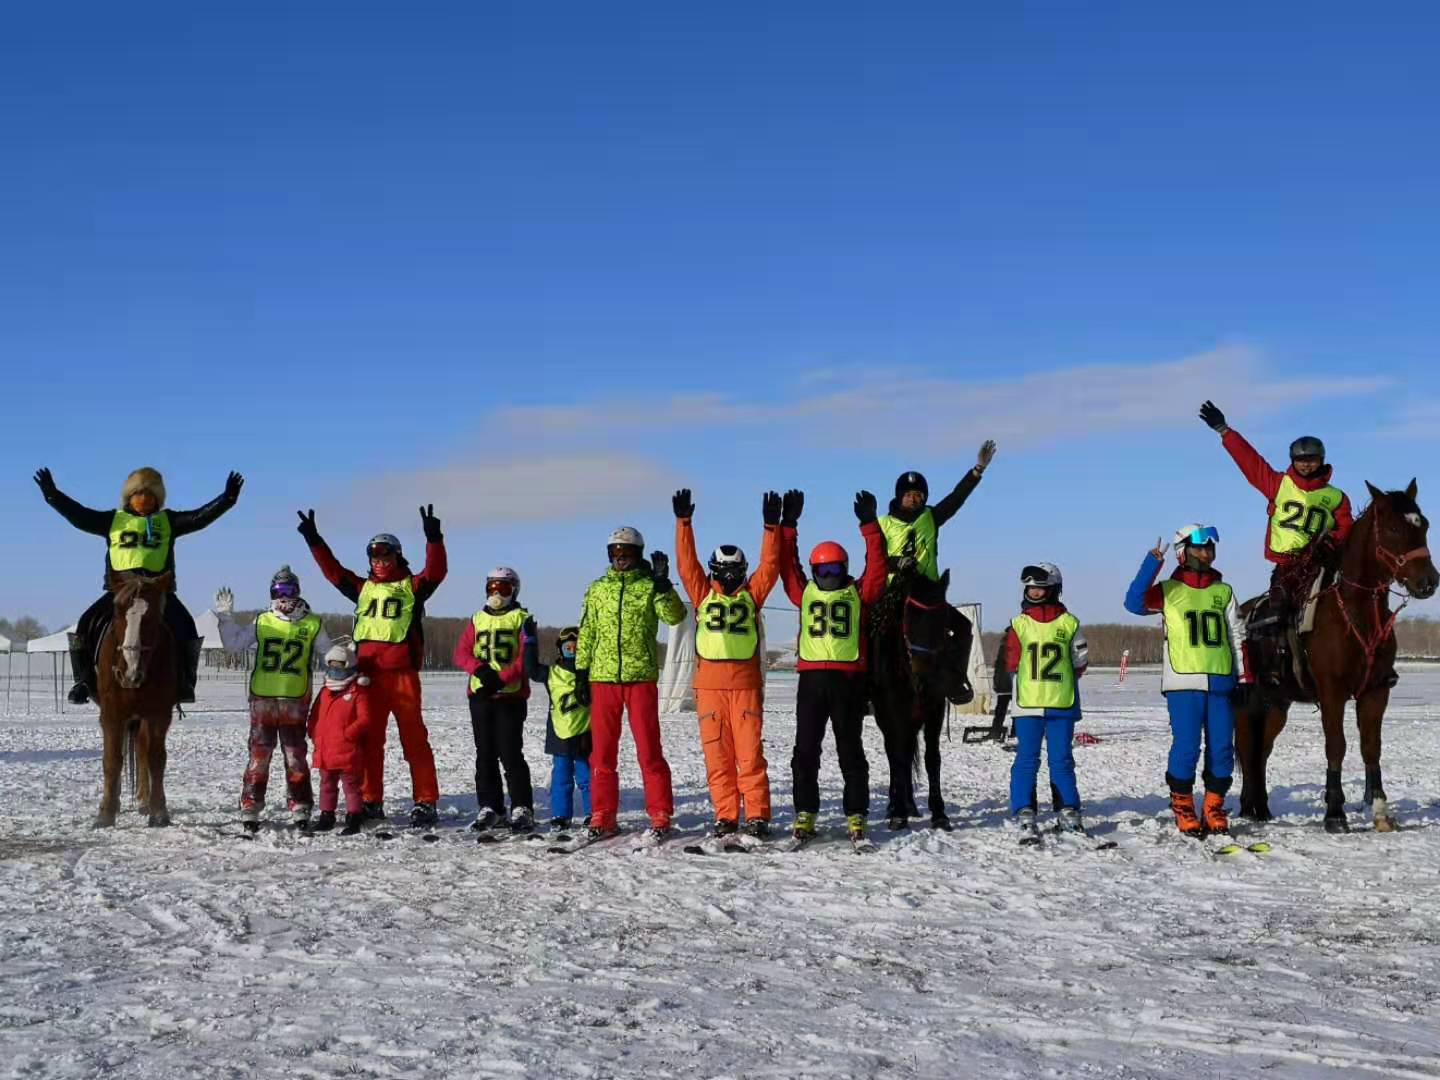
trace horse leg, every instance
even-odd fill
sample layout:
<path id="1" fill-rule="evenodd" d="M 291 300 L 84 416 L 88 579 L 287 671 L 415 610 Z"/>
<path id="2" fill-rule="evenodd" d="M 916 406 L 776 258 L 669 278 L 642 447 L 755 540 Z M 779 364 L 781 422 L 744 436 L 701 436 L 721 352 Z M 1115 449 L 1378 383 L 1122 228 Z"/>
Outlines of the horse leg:
<path id="1" fill-rule="evenodd" d="M 150 801 L 150 780 L 148 766 L 148 750 L 149 734 L 145 721 L 141 721 L 131 728 L 127 743 L 129 756 L 128 767 L 135 780 L 135 791 L 136 809 L 141 812 L 148 813 Z"/>
<path id="2" fill-rule="evenodd" d="M 1381 774 L 1381 731 L 1384 712 L 1388 704 L 1389 686 L 1380 685 L 1362 694 L 1356 701 L 1356 709 L 1362 756 L 1366 768 L 1365 801 L 1371 808 L 1373 823 L 1377 832 L 1391 832 L 1398 826 L 1389 812 Z"/>
<path id="3" fill-rule="evenodd" d="M 1326 809 L 1324 823 L 1327 832 L 1335 833 L 1349 832 L 1345 809 L 1341 775 L 1346 749 L 1346 742 L 1343 723 L 1346 698 L 1330 687 L 1322 693 L 1320 703 L 1322 723 L 1325 739 L 1327 766 L 1325 790 Z"/>
<path id="4" fill-rule="evenodd" d="M 94 824 L 96 828 L 115 826 L 119 805 L 119 793 L 123 760 L 123 724 L 115 721 L 110 717 L 102 714 L 101 723 L 103 739 L 103 772 L 104 776 L 102 797 Z"/>
<path id="5" fill-rule="evenodd" d="M 944 800 L 941 788 L 941 763 L 940 736 L 944 722 L 944 705 L 936 702 L 936 707 L 930 709 L 924 725 L 924 735 L 925 743 L 924 762 L 928 780 L 928 806 L 933 820 L 946 817 Z"/>
<path id="6" fill-rule="evenodd" d="M 1240 798 L 1240 815 L 1258 821 L 1270 821 L 1273 817 L 1268 801 L 1267 762 L 1275 742 L 1287 723 L 1288 706 L 1274 706 L 1262 712 L 1252 706 L 1242 710 L 1237 710 L 1235 739 L 1238 757 L 1242 773 L 1242 788 Z"/>
<path id="7" fill-rule="evenodd" d="M 164 774 L 167 760 L 166 741 L 167 730 L 170 725 L 170 714 L 168 710 L 164 714 L 147 717 L 141 729 L 147 732 L 148 747 L 144 763 L 148 769 L 150 781 L 150 789 L 148 826 L 168 826 L 170 822 L 164 786 Z"/>
<path id="8" fill-rule="evenodd" d="M 909 777 L 909 757 L 902 752 L 903 735 L 895 721 L 896 710 L 884 691 L 877 690 L 873 704 L 877 723 L 882 735 L 890 775 L 886 816 L 892 818 L 903 814 L 905 803 L 905 782 Z"/>

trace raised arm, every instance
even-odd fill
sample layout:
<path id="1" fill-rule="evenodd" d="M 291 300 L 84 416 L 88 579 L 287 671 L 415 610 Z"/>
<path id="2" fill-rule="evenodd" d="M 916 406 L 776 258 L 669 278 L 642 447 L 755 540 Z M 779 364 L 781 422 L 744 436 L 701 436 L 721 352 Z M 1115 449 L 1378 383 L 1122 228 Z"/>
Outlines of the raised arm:
<path id="1" fill-rule="evenodd" d="M 308 513 L 297 511 L 300 521 L 297 530 L 307 542 L 313 559 L 327 580 L 351 601 L 358 601 L 360 591 L 364 584 L 364 579 L 341 565 L 319 533 L 315 523 L 315 513 L 312 508 Z"/>
<path id="2" fill-rule="evenodd" d="M 96 510 L 84 506 L 59 490 L 55 484 L 49 469 L 42 467 L 33 475 L 45 501 L 76 529 L 93 535 L 107 536 L 115 512 Z"/>
<path id="3" fill-rule="evenodd" d="M 780 571 L 780 536 L 781 498 L 776 492 L 767 492 L 762 501 L 762 517 L 764 528 L 757 567 L 748 581 L 747 586 L 758 606 L 762 607 L 779 579 Z"/>
<path id="4" fill-rule="evenodd" d="M 411 580 L 417 596 L 421 600 L 428 599 L 448 574 L 448 561 L 440 521 L 433 513 L 433 504 L 419 509 L 426 542 L 426 555 L 424 569 Z"/>
<path id="5" fill-rule="evenodd" d="M 207 527 L 233 507 L 244 484 L 244 478 L 240 473 L 232 471 L 229 475 L 222 493 L 198 509 L 172 512 L 170 516 L 174 536 L 178 537 L 199 531 Z"/>
<path id="6" fill-rule="evenodd" d="M 676 517 L 675 532 L 676 567 L 682 584 L 693 606 L 698 606 L 709 591 L 707 575 L 698 558 L 693 534 L 692 519 L 695 507 L 689 489 L 679 489 L 672 498 L 672 505 Z"/>
<path id="7" fill-rule="evenodd" d="M 1157 546 L 1146 554 L 1137 573 L 1126 594 L 1124 605 L 1126 610 L 1132 614 L 1142 616 L 1159 612 L 1163 609 L 1163 594 L 1155 581 L 1162 565 L 1164 550 L 1163 540 L 1157 540 Z"/>
<path id="8" fill-rule="evenodd" d="M 996 451 L 996 445 L 993 440 L 986 440 L 978 451 L 976 465 L 966 473 L 952 491 L 931 507 L 931 511 L 937 528 L 944 526 L 965 503 L 969 496 L 979 484 L 985 470 L 993 458 Z"/>

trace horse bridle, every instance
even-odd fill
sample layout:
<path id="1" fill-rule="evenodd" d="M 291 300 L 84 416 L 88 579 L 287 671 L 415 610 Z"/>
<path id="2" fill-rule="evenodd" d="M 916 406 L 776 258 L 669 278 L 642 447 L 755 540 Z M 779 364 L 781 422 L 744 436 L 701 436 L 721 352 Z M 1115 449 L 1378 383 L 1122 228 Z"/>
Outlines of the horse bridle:
<path id="1" fill-rule="evenodd" d="M 947 606 L 944 601 L 931 604 L 924 603 L 908 595 L 905 602 L 907 606 L 913 606 L 926 611 L 933 611 Z M 910 640 L 909 636 L 905 634 L 905 642 L 907 647 L 911 652 L 928 653 L 935 653 L 940 652 L 942 647 L 934 647 L 915 644 Z M 902 619 L 902 634 L 904 625 Z"/>
<path id="2" fill-rule="evenodd" d="M 1389 576 L 1377 585 L 1366 585 L 1346 578 L 1343 572 L 1337 571 L 1333 588 L 1338 607 L 1349 633 L 1358 642 L 1365 654 L 1366 666 L 1360 684 L 1362 690 L 1368 686 L 1378 648 L 1392 635 L 1399 616 L 1411 599 L 1408 589 L 1403 593 L 1395 593 L 1391 587 L 1398 579 L 1398 571 L 1409 562 L 1430 556 L 1429 547 L 1423 545 L 1398 556 L 1383 544 L 1376 526 L 1373 548 L 1377 559 Z M 1362 634 L 1352 618 L 1345 602 L 1342 586 L 1370 596 L 1375 630 L 1371 635 Z M 1381 594 L 1401 596 L 1401 604 L 1382 621 Z"/>

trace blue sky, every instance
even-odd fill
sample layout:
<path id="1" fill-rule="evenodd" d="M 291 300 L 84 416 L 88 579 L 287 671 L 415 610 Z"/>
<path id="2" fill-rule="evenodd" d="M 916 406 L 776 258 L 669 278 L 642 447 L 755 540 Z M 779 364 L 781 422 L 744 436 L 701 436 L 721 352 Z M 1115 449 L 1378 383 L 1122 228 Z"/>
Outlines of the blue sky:
<path id="1" fill-rule="evenodd" d="M 256 604 L 275 565 L 291 562 L 322 609 L 340 609 L 293 530 L 295 508 L 315 506 L 326 538 L 355 564 L 370 533 L 390 529 L 419 549 L 418 502 L 432 500 L 447 526 L 453 571 L 431 610 L 469 613 L 489 565 L 514 564 L 542 622 L 570 621 L 614 523 L 631 522 L 672 550 L 671 490 L 695 488 L 699 542 L 759 546 L 759 493 L 798 485 L 810 495 L 801 544 L 834 537 L 860 552 L 849 500 L 862 485 L 887 498 L 899 470 L 921 468 L 937 495 L 960 477 L 987 435 L 1001 450 L 982 487 L 941 538 L 956 597 L 983 600 L 992 628 L 1014 607 L 1020 564 L 1045 557 L 1065 568 L 1068 600 L 1085 621 L 1123 620 L 1123 589 L 1153 538 L 1192 518 L 1219 524 L 1222 566 L 1242 588 L 1260 586 L 1263 507 L 1193 413 L 1210 396 L 1275 461 L 1301 431 L 1325 437 L 1342 486 L 1363 503 L 1365 481 L 1430 490 L 1440 399 L 1433 389 L 1439 233 L 1433 7 L 1397 4 L 1368 15 L 1349 5 L 892 5 L 160 4 L 36 6 L 6 13 L 0 83 L 0 342 L 11 560 L 0 613 L 68 623 L 98 591 L 102 549 L 44 507 L 29 474 L 47 464 L 64 490 L 92 505 L 109 505 L 129 468 L 152 463 L 166 474 L 174 507 L 198 506 L 238 467 L 250 479 L 238 509 L 179 549 L 180 593 L 197 612 L 222 582 Z"/>

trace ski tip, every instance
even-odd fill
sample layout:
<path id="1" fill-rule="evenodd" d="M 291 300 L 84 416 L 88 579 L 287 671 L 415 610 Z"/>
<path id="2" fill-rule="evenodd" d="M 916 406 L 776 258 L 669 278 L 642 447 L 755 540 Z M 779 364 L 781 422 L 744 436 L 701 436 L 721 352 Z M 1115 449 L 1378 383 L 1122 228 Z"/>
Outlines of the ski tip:
<path id="1" fill-rule="evenodd" d="M 1246 850 L 1252 853 L 1259 854 L 1269 853 L 1272 849 L 1270 843 L 1263 841 L 1258 841 L 1247 846 Z"/>
<path id="2" fill-rule="evenodd" d="M 1239 844 L 1235 843 L 1227 843 L 1215 848 L 1213 852 L 1216 856 L 1228 856 L 1236 854 L 1243 850 Z"/>

